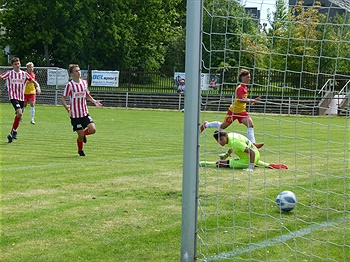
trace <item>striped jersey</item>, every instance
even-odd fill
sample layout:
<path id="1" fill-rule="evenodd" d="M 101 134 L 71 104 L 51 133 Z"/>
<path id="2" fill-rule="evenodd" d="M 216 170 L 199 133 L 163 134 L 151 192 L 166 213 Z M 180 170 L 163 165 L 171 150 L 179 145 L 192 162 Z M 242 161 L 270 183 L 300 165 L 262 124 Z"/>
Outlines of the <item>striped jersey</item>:
<path id="1" fill-rule="evenodd" d="M 66 85 L 66 86 L 63 93 L 63 96 L 68 97 L 70 97 L 70 105 L 71 117 L 74 118 L 81 118 L 87 115 L 88 115 L 88 111 L 86 99 L 86 95 L 90 93 L 88 89 L 88 84 L 86 80 L 82 80 L 78 83 L 72 80 Z"/>
<path id="2" fill-rule="evenodd" d="M 25 85 L 27 81 L 31 81 L 33 80 L 31 76 L 26 72 L 21 70 L 17 72 L 13 70 L 9 70 L 0 75 L 1 78 L 6 79 L 6 84 L 9 97 L 10 101 L 12 99 L 16 99 L 20 101 L 24 101 L 24 91 Z"/>

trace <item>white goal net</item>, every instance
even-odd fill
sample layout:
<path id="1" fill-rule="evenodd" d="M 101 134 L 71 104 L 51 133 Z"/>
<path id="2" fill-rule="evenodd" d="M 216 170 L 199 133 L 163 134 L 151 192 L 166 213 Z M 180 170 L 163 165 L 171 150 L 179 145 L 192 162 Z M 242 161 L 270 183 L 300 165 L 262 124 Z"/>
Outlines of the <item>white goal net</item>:
<path id="1" fill-rule="evenodd" d="M 288 166 L 288 170 L 275 170 L 268 168 L 256 167 L 251 173 L 245 170 L 202 165 L 199 170 L 196 256 L 199 261 L 347 261 L 350 256 L 350 214 L 349 191 L 350 177 L 349 142 L 350 24 L 349 1 L 289 1 L 277 0 L 273 2 L 264 0 L 258 1 L 203 0 L 202 46 L 202 71 L 220 76 L 219 89 L 203 92 L 200 121 L 224 121 L 226 113 L 234 99 L 236 87 L 241 83 L 237 76 L 242 68 L 250 71 L 249 98 L 261 97 L 263 102 L 247 106 L 247 111 L 253 119 L 256 140 L 265 144 L 260 150 L 261 160 L 267 163 L 282 163 Z M 200 134 L 200 161 L 215 163 L 228 148 L 220 146 L 213 137 L 214 129 L 207 128 Z M 294 192 L 297 198 L 297 206 L 291 212 L 281 212 L 276 204 L 276 195 L 285 190 Z M 236 121 L 224 130 L 246 135 L 247 128 Z"/>

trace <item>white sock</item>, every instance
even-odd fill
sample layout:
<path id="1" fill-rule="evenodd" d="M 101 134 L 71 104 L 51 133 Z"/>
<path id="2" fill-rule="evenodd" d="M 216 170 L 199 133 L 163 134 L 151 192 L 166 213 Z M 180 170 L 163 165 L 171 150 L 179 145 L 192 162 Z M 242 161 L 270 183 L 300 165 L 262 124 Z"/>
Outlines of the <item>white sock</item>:
<path id="1" fill-rule="evenodd" d="M 31 120 L 34 121 L 35 109 L 36 108 L 32 107 L 30 108 Z"/>
<path id="2" fill-rule="evenodd" d="M 254 132 L 254 129 L 252 128 L 247 128 L 247 136 L 248 138 L 252 143 L 256 143 Z"/>
<path id="3" fill-rule="evenodd" d="M 221 125 L 221 122 L 217 121 L 213 121 L 215 122 L 209 122 L 206 124 L 206 128 L 214 128 L 219 129 Z"/>

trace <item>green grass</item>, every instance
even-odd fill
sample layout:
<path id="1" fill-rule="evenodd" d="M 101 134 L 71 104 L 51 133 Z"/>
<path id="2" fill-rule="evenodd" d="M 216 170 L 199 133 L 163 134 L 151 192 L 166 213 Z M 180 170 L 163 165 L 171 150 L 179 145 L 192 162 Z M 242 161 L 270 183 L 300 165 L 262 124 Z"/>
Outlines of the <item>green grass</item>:
<path id="1" fill-rule="evenodd" d="M 1 168 L 2 174 L 1 251 L 1 261 L 180 261 L 183 136 L 183 114 L 177 111 L 135 110 L 90 107 L 90 113 L 96 124 L 97 133 L 88 137 L 88 143 L 83 146 L 87 157 L 79 157 L 77 153 L 76 134 L 72 132 L 68 115 L 62 107 L 37 105 L 36 110 L 36 126 L 30 125 L 28 108 L 18 130 L 19 138 L 11 144 L 7 144 L 6 137 L 11 127 L 14 115 L 12 105 L 1 103 Z M 200 243 L 198 253 L 210 256 L 220 252 L 229 252 L 248 243 L 256 243 L 306 227 L 311 220 L 318 223 L 347 218 L 343 223 L 327 229 L 327 237 L 330 242 L 326 251 L 324 243 L 317 241 L 324 238 L 324 231 L 315 231 L 311 236 L 286 241 L 285 247 L 278 245 L 268 248 L 269 254 L 267 259 L 266 248 L 242 254 L 237 258 L 248 259 L 279 261 L 284 257 L 285 261 L 310 258 L 311 249 L 322 258 L 328 254 L 329 258 L 342 261 L 345 251 L 349 256 L 349 240 L 344 237 L 349 227 L 348 217 L 349 209 L 348 195 L 349 191 L 348 163 L 348 150 L 343 133 L 347 131 L 345 118 L 321 118 L 268 116 L 256 115 L 254 119 L 257 140 L 267 143 L 261 153 L 264 161 L 286 163 L 291 170 L 283 172 L 263 169 L 254 170 L 254 176 L 249 178 L 244 170 L 233 170 L 200 169 L 200 200 L 207 213 L 199 212 L 201 220 L 204 213 L 208 215 L 205 226 L 199 222 L 199 228 L 207 230 L 205 238 L 210 244 L 204 248 Z M 277 191 L 288 187 L 297 194 L 299 202 L 298 208 L 289 214 L 279 214 L 273 202 Z M 217 158 L 218 147 L 209 131 L 201 135 L 201 157 L 214 162 Z M 205 113 L 207 120 L 215 120 L 216 114 Z M 245 133 L 243 125 L 234 125 L 238 132 Z M 300 250 L 293 253 L 289 247 Z"/>
<path id="2" fill-rule="evenodd" d="M 309 261 L 312 256 L 314 261 L 345 261 L 350 255 L 350 236 L 349 170 L 349 132 L 348 119 L 339 117 L 280 116 L 265 115 L 253 115 L 257 142 L 264 141 L 265 145 L 260 151 L 262 160 L 269 163 L 285 163 L 290 169 L 286 171 L 257 168 L 250 174 L 243 170 L 201 169 L 200 198 L 201 207 L 199 212 L 200 224 L 199 236 L 203 239 L 199 244 L 201 258 L 224 261 L 224 258 L 239 261 Z M 298 196 L 298 207 L 289 213 L 280 213 L 275 204 L 276 195 L 283 190 L 291 190 Z M 212 131 L 201 135 L 202 155 L 212 161 L 216 159 L 218 153 L 224 152 L 224 148 L 220 148 L 212 137 Z M 245 134 L 245 126 L 235 124 L 227 130 Z M 220 114 L 218 120 L 224 119 Z M 210 114 L 204 118 L 210 118 Z M 293 237 L 294 233 L 299 237 Z"/>

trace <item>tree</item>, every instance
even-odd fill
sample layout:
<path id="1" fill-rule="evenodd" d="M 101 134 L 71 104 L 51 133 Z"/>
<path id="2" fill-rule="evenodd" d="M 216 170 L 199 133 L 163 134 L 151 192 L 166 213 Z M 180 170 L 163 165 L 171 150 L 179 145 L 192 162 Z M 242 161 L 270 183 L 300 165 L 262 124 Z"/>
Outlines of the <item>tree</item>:
<path id="1" fill-rule="evenodd" d="M 258 33 L 258 24 L 254 22 L 251 16 L 245 13 L 244 7 L 240 5 L 237 1 L 221 0 L 211 1 L 205 1 L 205 8 L 211 12 L 204 12 L 203 19 L 203 31 L 205 32 L 203 35 L 203 59 L 204 67 L 208 68 L 210 64 L 212 68 L 219 70 L 223 67 L 227 69 L 240 66 L 253 67 L 256 61 L 251 47 L 255 45 L 248 35 L 252 35 L 253 39 Z M 242 50 L 241 54 L 233 50 Z"/>
<path id="2" fill-rule="evenodd" d="M 28 60 L 39 62 L 45 61 L 48 66 L 50 58 L 49 48 L 57 32 L 56 28 L 52 26 L 52 21 L 56 21 L 55 5 L 56 1 L 51 0 L 43 1 L 8 1 L 3 4 L 3 10 L 1 19 L 1 23 L 6 32 L 1 39 L 1 45 L 3 46 L 10 45 L 12 54 Z"/>
<path id="3" fill-rule="evenodd" d="M 99 0 L 78 0 L 74 1 L 66 0 L 55 1 L 51 0 L 18 0 L 6 2 L 6 10 L 3 15 L 2 22 L 5 29 L 5 34 L 1 39 L 1 45 L 9 44 L 13 55 L 19 56 L 24 60 L 31 60 L 38 65 L 51 65 L 67 67 L 69 63 L 79 63 L 81 67 L 127 70 L 142 70 L 151 71 L 158 70 L 164 65 L 169 45 L 175 38 L 175 33 L 179 32 L 173 26 L 179 22 L 178 7 L 186 0 L 154 0 L 142 1 L 132 0 L 128 1 L 116 0 L 105 1 Z"/>

